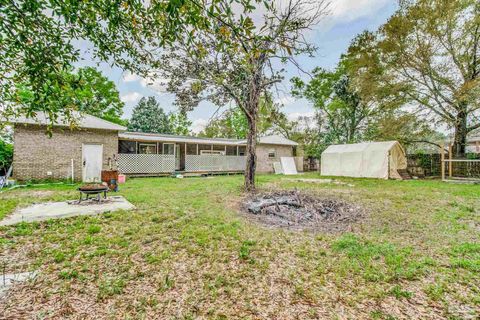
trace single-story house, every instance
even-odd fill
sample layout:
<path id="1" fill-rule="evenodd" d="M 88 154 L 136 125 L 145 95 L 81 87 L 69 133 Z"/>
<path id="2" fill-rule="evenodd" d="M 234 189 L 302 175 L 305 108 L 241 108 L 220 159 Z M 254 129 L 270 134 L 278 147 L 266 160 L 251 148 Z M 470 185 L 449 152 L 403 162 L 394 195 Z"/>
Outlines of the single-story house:
<path id="1" fill-rule="evenodd" d="M 245 161 L 246 140 L 211 138 L 132 132 L 127 132 L 125 127 L 104 120 L 90 115 L 79 116 L 76 127 L 72 130 L 69 125 L 60 118 L 53 128 L 51 137 L 45 133 L 49 122 L 44 114 L 40 113 L 34 118 L 18 118 L 12 121 L 14 128 L 14 141 L 13 178 L 22 181 L 36 179 L 72 179 L 86 181 L 99 181 L 101 172 L 112 167 L 127 175 L 167 175 L 173 172 L 188 173 L 237 172 L 245 171 Z M 274 172 L 273 163 L 280 161 L 280 157 L 293 157 L 298 143 L 279 136 L 260 137 L 257 146 L 257 172 L 266 173 Z"/>

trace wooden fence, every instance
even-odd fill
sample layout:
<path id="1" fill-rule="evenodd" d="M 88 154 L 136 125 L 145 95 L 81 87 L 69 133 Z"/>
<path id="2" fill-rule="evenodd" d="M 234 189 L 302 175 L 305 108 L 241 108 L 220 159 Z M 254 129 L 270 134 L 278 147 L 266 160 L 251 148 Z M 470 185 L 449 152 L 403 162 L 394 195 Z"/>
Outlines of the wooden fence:
<path id="1" fill-rule="evenodd" d="M 449 155 L 445 152 L 444 157 L 444 164 L 442 167 L 442 154 L 411 154 L 407 155 L 409 173 L 413 176 L 424 177 L 447 177 L 470 178 L 480 178 L 480 167 L 479 154 L 467 154 L 465 158 L 461 159 L 450 159 Z M 443 166 L 443 176 L 442 173 L 442 168 Z"/>

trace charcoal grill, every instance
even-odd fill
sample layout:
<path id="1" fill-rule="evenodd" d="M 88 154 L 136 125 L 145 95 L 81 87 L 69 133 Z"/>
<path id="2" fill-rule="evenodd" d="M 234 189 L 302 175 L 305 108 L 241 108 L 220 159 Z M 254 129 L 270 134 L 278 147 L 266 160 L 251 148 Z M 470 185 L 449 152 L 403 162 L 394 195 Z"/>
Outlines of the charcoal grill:
<path id="1" fill-rule="evenodd" d="M 81 203 L 82 201 L 91 199 L 90 196 L 96 196 L 92 199 L 100 202 L 101 200 L 101 195 L 103 192 L 103 199 L 106 199 L 106 195 L 109 190 L 109 186 L 97 185 L 84 185 L 86 186 L 82 186 L 77 189 L 80 193 L 80 197 L 78 203 Z M 85 199 L 84 200 L 83 195 L 85 195 Z"/>

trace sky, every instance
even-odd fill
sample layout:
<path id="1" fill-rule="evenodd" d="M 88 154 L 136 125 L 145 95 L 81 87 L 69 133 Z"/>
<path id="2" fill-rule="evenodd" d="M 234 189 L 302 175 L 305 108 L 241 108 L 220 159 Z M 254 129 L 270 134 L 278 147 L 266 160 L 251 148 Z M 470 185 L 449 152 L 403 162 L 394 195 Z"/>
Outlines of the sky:
<path id="1" fill-rule="evenodd" d="M 337 63 L 341 54 L 345 52 L 353 38 L 364 30 L 375 30 L 387 20 L 397 8 L 397 0 L 331 0 L 328 16 L 324 18 L 311 35 L 311 40 L 318 48 L 315 58 L 299 57 L 298 62 L 303 70 L 311 71 L 316 67 L 322 67 L 328 69 L 333 69 Z M 88 46 L 85 42 L 81 61 L 77 62 L 77 67 L 86 66 L 94 66 L 116 84 L 122 100 L 125 104 L 124 113 L 124 118 L 130 118 L 133 108 L 142 97 L 155 96 L 164 110 L 169 111 L 175 111 L 174 96 L 163 91 L 157 87 L 151 86 L 143 79 L 135 75 L 104 63 L 99 63 L 91 59 Z M 280 87 L 280 92 L 275 94 L 276 101 L 283 104 L 283 111 L 292 119 L 305 115 L 312 115 L 314 111 L 312 106 L 309 102 L 302 99 L 296 99 L 290 96 L 290 78 L 297 76 L 306 76 L 292 66 L 286 66 L 285 79 Z M 203 129 L 218 107 L 203 101 L 196 109 L 188 114 L 189 119 L 193 122 L 192 129 L 196 134 Z"/>

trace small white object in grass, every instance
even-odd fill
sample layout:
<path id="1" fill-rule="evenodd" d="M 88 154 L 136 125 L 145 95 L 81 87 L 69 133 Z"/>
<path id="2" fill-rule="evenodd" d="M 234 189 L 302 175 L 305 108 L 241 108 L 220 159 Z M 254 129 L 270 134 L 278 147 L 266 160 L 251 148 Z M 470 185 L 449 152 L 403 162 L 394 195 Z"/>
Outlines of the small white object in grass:
<path id="1" fill-rule="evenodd" d="M 273 165 L 275 174 L 283 174 L 283 170 L 282 166 L 280 162 L 274 162 Z"/>
<path id="2" fill-rule="evenodd" d="M 38 274 L 35 272 L 22 272 L 24 273 L 8 274 L 0 274 L 0 297 L 7 292 L 8 289 L 16 283 L 23 282 L 34 278 Z"/>
<path id="3" fill-rule="evenodd" d="M 281 164 L 283 169 L 283 173 L 286 175 L 294 175 L 298 174 L 296 167 L 295 162 L 293 157 L 281 157 Z"/>
<path id="4" fill-rule="evenodd" d="M 178 175 L 177 173 L 176 178 L 182 179 L 185 177 L 183 175 L 179 174 Z"/>

